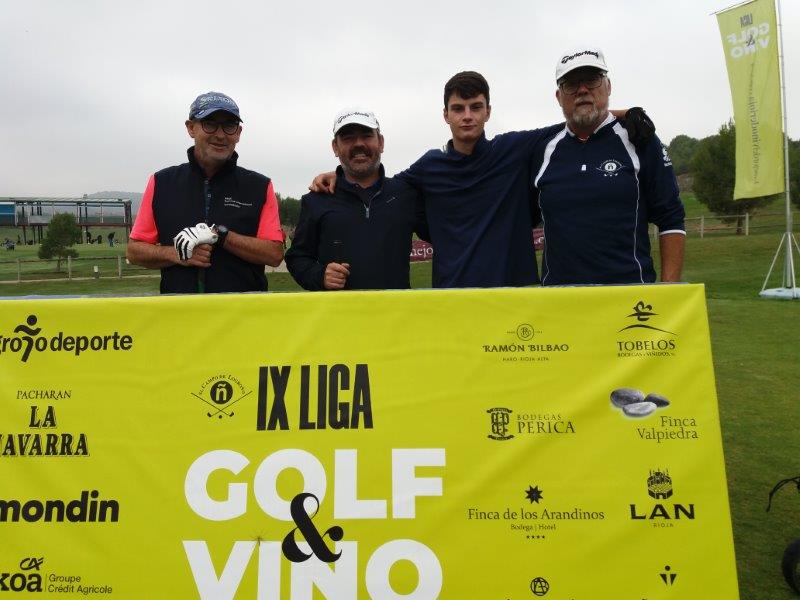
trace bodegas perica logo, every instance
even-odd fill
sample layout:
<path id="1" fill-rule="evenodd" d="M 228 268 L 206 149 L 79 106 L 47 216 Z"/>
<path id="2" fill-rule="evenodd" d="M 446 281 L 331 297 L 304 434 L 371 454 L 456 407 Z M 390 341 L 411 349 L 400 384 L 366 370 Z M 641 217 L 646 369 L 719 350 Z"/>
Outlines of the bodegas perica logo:
<path id="1" fill-rule="evenodd" d="M 77 357 L 84 356 L 89 353 L 115 351 L 126 351 L 131 349 L 133 345 L 133 336 L 116 331 L 103 333 L 91 333 L 83 332 L 76 334 L 69 332 L 60 331 L 50 334 L 40 325 L 38 317 L 31 313 L 25 320 L 14 328 L 11 335 L 0 334 L 0 357 L 10 354 L 19 356 L 21 362 L 27 363 L 33 353 L 56 352 L 61 352 L 73 355 Z"/>
<path id="2" fill-rule="evenodd" d="M 677 350 L 677 334 L 662 327 L 660 322 L 662 315 L 655 311 L 654 307 L 643 300 L 638 300 L 633 306 L 630 313 L 625 316 L 627 324 L 617 331 L 616 350 L 618 358 L 659 357 L 675 357 Z"/>

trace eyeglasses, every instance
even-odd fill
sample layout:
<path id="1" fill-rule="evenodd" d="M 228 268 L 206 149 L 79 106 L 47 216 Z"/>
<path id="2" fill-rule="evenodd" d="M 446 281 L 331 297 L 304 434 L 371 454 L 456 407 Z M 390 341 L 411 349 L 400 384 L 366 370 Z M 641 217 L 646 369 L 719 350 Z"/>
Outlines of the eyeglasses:
<path id="1" fill-rule="evenodd" d="M 239 127 L 239 123 L 235 121 L 220 122 L 212 120 L 201 120 L 200 123 L 204 132 L 208 134 L 212 134 L 216 132 L 219 127 L 222 127 L 223 132 L 228 135 L 232 135 L 236 133 Z"/>
<path id="2" fill-rule="evenodd" d="M 589 75 L 573 80 L 564 81 L 558 85 L 562 92 L 568 95 L 575 95 L 582 84 L 589 90 L 598 88 L 601 84 L 606 75 L 600 73 L 599 74 Z"/>

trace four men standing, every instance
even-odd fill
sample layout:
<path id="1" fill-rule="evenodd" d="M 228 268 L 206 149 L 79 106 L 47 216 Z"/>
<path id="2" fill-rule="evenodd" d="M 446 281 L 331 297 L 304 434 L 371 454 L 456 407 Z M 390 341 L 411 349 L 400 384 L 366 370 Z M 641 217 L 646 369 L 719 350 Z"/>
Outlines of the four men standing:
<path id="1" fill-rule="evenodd" d="M 444 150 L 431 150 L 398 176 L 387 178 L 380 160 L 385 145 L 375 114 L 365 109 L 345 109 L 334 120 L 332 148 L 340 163 L 336 173 L 316 178 L 312 193 L 302 198 L 301 213 L 293 244 L 286 257 L 290 273 L 307 290 L 409 288 L 409 258 L 412 234 L 431 240 L 434 247 L 433 287 L 488 287 L 533 285 L 539 281 L 531 231 L 541 218 L 544 229 L 543 284 L 648 283 L 657 279 L 650 254 L 648 221 L 659 226 L 662 281 L 679 281 L 683 257 L 684 213 L 669 159 L 642 109 L 608 112 L 610 88 L 604 56 L 598 49 L 583 48 L 564 55 L 556 67 L 557 97 L 567 122 L 542 129 L 501 134 L 487 140 L 483 129 L 491 114 L 488 83 L 478 72 L 458 72 L 445 86 L 443 116 L 453 135 Z M 282 237 L 272 185 L 267 177 L 237 167 L 235 149 L 241 130 L 238 108 L 229 97 L 211 92 L 196 99 L 185 126 L 196 145 L 189 150 L 189 163 L 160 171 L 150 179 L 127 251 L 131 262 L 162 270 L 162 292 L 266 290 L 263 264 L 277 265 L 282 257 Z"/>

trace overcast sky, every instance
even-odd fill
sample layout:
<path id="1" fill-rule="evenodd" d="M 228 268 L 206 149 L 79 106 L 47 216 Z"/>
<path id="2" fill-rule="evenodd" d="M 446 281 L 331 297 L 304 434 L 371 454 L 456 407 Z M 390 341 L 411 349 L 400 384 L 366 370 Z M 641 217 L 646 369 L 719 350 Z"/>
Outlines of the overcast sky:
<path id="1" fill-rule="evenodd" d="M 666 143 L 681 132 L 698 138 L 712 134 L 733 114 L 721 41 L 714 12 L 731 4 L 720 0 L 613 0 L 602 2 L 546 0 L 343 2 L 313 0 L 276 2 L 27 0 L 0 0 L 0 96 L 6 119 L 0 151 L 0 196 L 69 196 L 105 190 L 142 191 L 150 172 L 185 161 L 185 149 L 191 145 L 183 124 L 193 98 L 209 89 L 230 94 L 241 107 L 244 131 L 238 149 L 241 165 L 269 175 L 279 193 L 300 197 L 315 174 L 337 165 L 330 149 L 332 119 L 342 106 L 361 105 L 376 111 L 387 143 L 383 159 L 389 174 L 403 169 L 429 148 L 443 146 L 450 134 L 442 118 L 442 88 L 448 77 L 461 70 L 478 70 L 490 81 L 493 111 L 486 134 L 539 127 L 562 120 L 554 95 L 554 67 L 562 51 L 581 44 L 595 44 L 604 50 L 612 83 L 611 107 L 644 106 L 656 123 L 659 137 Z M 790 137 L 800 138 L 800 1 L 782 0 Z"/>

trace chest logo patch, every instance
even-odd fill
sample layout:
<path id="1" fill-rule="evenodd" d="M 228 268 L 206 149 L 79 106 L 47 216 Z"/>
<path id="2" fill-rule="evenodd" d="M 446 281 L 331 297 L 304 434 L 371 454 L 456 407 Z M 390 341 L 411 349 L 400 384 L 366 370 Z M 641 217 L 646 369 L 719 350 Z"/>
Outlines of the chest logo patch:
<path id="1" fill-rule="evenodd" d="M 662 145 L 662 150 L 663 160 L 664 166 L 672 166 L 672 162 L 668 154 L 667 147 Z"/>
<path id="2" fill-rule="evenodd" d="M 601 165 L 596 169 L 602 172 L 604 177 L 615 177 L 623 167 L 623 164 L 616 160 L 612 159 L 609 159 L 602 162 Z"/>
<path id="3" fill-rule="evenodd" d="M 225 196 L 223 202 L 224 206 L 227 207 L 239 208 L 244 207 L 253 206 L 252 202 L 248 203 L 242 202 L 235 199 L 229 196 Z"/>

